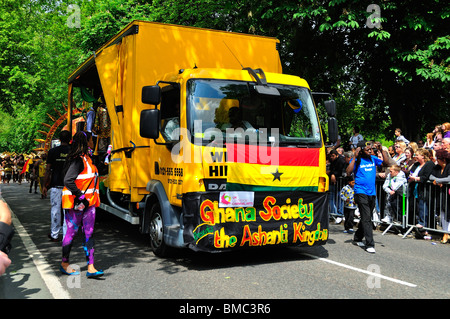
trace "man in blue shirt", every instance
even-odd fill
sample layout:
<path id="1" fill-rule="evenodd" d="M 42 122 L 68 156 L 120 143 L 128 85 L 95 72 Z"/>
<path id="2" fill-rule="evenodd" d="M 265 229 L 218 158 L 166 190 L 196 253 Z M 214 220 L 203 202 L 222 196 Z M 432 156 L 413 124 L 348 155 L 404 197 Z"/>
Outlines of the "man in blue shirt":
<path id="1" fill-rule="evenodd" d="M 375 253 L 375 244 L 373 238 L 372 217 L 372 213 L 375 207 L 376 195 L 375 183 L 376 175 L 376 166 L 389 165 L 389 156 L 386 151 L 383 151 L 380 143 L 375 144 L 363 140 L 358 143 L 356 149 L 355 156 L 350 162 L 346 170 L 347 175 L 354 174 L 355 178 L 355 185 L 354 189 L 355 197 L 355 202 L 357 203 L 361 216 L 360 222 L 354 236 L 354 240 L 358 246 L 365 247 L 366 251 L 370 253 Z M 380 160 L 375 154 L 382 151 L 383 160 Z M 361 242 L 364 236 L 366 240 L 366 243 Z"/>

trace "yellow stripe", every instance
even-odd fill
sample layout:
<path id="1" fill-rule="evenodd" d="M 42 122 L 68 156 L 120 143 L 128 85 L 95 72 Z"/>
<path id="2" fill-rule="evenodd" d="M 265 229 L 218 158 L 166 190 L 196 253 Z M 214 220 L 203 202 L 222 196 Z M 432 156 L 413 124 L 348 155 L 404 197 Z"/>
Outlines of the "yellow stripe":
<path id="1" fill-rule="evenodd" d="M 291 166 L 276 166 L 242 163 L 228 163 L 227 183 L 236 183 L 250 185 L 266 186 L 287 187 L 314 186 L 318 186 L 319 167 L 310 167 L 306 166 L 301 167 Z M 277 178 L 277 168 L 278 169 L 279 181 Z"/>

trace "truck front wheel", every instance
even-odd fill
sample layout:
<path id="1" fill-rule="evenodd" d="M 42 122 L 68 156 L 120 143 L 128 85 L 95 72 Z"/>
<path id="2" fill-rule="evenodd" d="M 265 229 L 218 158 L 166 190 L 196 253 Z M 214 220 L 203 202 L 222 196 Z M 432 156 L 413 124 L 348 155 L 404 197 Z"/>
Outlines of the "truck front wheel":
<path id="1" fill-rule="evenodd" d="M 168 252 L 168 248 L 164 241 L 164 234 L 163 221 L 161 209 L 158 203 L 155 203 L 152 207 L 150 213 L 151 216 L 149 234 L 150 232 L 150 243 L 153 253 L 158 256 L 162 257 L 166 256 Z"/>

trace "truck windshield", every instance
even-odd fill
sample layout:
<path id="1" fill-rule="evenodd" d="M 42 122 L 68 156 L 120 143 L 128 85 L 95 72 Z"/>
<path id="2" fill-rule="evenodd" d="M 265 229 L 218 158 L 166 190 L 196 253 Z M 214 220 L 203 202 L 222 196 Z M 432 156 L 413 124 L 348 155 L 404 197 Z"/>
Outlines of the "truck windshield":
<path id="1" fill-rule="evenodd" d="M 256 92 L 254 82 L 215 80 L 201 80 L 189 80 L 187 84 L 188 90 L 187 102 L 188 118 L 188 128 L 193 142 L 205 145 L 212 142 L 219 144 L 226 143 L 267 143 L 271 145 L 321 147 L 320 127 L 312 98 L 308 88 L 283 85 L 269 85 L 278 89 L 280 96 L 263 95 Z"/>

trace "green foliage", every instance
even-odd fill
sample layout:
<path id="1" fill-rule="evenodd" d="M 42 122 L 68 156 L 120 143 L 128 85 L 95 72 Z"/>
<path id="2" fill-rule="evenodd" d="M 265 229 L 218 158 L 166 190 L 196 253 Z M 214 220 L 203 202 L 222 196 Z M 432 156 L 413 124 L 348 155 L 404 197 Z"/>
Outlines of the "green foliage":
<path id="1" fill-rule="evenodd" d="M 421 65 L 421 67 L 417 67 L 416 74 L 428 80 L 439 80 L 444 83 L 450 82 L 450 56 L 448 53 L 450 49 L 450 36 L 446 36 L 444 37 L 438 37 L 434 43 L 429 45 L 426 49 L 414 50 L 414 52 L 405 55 L 403 59 L 405 61 L 418 61 Z"/>
<path id="2" fill-rule="evenodd" d="M 393 127 L 401 127 L 406 137 L 413 140 L 422 137 L 437 124 L 448 121 L 450 82 L 450 39 L 449 30 L 450 8 L 445 0 L 403 1 L 389 0 L 378 2 L 380 16 L 373 15 L 374 11 L 366 10 L 374 1 L 344 0 L 323 1 L 309 0 L 292 1 L 280 0 L 251 1 L 247 0 L 64 0 L 0 0 L 0 150 L 27 152 L 34 148 L 42 122 L 51 122 L 46 114 L 65 113 L 63 105 L 67 100 L 67 79 L 70 73 L 98 48 L 132 20 L 138 19 L 278 37 L 281 41 L 280 52 L 284 72 L 301 76 L 308 81 L 312 90 L 332 93 L 337 102 L 340 132 L 343 142 L 347 140 L 354 125 L 359 126 L 364 136 L 389 140 L 393 138 Z M 68 22 L 72 15 L 69 5 L 80 7 L 80 27 L 70 27 Z M 380 24 L 372 29 L 369 22 Z"/>

